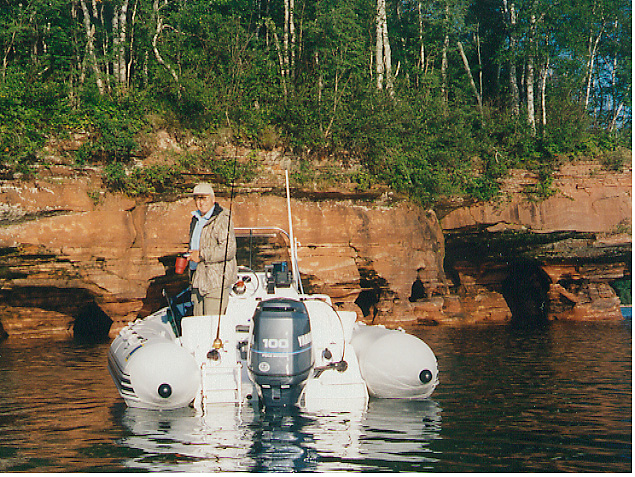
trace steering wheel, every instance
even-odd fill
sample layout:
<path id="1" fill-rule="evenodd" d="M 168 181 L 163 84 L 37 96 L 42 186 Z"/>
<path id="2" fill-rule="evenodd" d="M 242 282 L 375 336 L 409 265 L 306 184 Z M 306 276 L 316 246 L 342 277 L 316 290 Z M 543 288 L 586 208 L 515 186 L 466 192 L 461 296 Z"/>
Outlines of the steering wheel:
<path id="1" fill-rule="evenodd" d="M 230 296 L 241 298 L 245 298 L 253 296 L 259 288 L 259 278 L 255 272 L 247 267 L 241 266 L 238 269 L 238 279 L 231 288 Z"/>

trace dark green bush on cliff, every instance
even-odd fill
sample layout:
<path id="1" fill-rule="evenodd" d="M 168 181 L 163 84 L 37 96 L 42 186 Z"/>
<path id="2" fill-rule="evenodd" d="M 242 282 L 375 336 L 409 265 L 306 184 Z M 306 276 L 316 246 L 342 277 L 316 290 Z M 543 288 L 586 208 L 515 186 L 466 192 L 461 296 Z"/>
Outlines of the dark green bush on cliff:
<path id="1" fill-rule="evenodd" d="M 621 304 L 626 305 L 632 305 L 632 279 L 626 279 L 617 280 L 611 284 L 620 299 Z"/>
<path id="2" fill-rule="evenodd" d="M 143 113 L 146 105 L 129 95 L 125 101 L 109 101 L 97 98 L 94 104 L 89 104 L 84 108 L 83 127 L 90 132 L 91 138 L 77 151 L 76 158 L 79 163 L 94 162 L 105 164 L 130 160 L 137 146 L 135 136 L 143 126 Z"/>

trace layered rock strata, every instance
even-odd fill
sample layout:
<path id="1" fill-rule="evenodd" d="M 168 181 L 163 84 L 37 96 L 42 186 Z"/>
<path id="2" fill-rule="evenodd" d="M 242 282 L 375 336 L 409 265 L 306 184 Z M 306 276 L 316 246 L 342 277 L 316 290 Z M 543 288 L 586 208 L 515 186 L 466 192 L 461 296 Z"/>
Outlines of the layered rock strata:
<path id="1" fill-rule="evenodd" d="M 174 292 L 186 284 L 184 276 L 174 274 L 174 258 L 187 249 L 187 231 L 194 203 L 188 197 L 156 202 L 135 201 L 111 194 L 101 194 L 95 202 L 89 197 L 96 178 L 78 177 L 52 184 L 43 180 L 34 184 L 12 185 L 0 191 L 5 208 L 4 223 L 0 231 L 0 245 L 4 251 L 1 260 L 0 318 L 8 334 L 54 332 L 69 329 L 74 315 L 84 305 L 93 299 L 114 321 L 111 334 L 129 321 L 165 305 L 160 289 Z M 299 265 L 310 291 L 329 293 L 342 308 L 361 310 L 354 302 L 365 284 L 383 301 L 406 295 L 418 268 L 425 268 L 429 283 L 444 283 L 442 270 L 443 238 L 434 213 L 403 203 L 392 203 L 387 197 L 372 204 L 348 200 L 292 200 L 295 236 L 299 243 Z M 236 227 L 255 226 L 275 226 L 287 229 L 286 198 L 273 194 L 237 194 L 231 206 Z M 68 195 L 76 195 L 71 204 L 61 203 L 60 197 Z M 218 197 L 222 206 L 229 207 L 228 198 Z"/>
<path id="2" fill-rule="evenodd" d="M 513 171 L 503 185 L 504 198 L 494 203 L 456 207 L 440 220 L 446 237 L 446 271 L 466 302 L 470 301 L 475 305 L 468 311 L 471 319 L 505 320 L 516 305 L 530 307 L 524 300 L 534 295 L 533 303 L 542 309 L 533 312 L 545 319 L 622 320 L 619 300 L 611 284 L 620 279 L 630 278 L 632 269 L 632 168 L 630 163 L 618 172 L 605 170 L 595 161 L 581 161 L 563 166 L 554 176 L 554 194 L 545 200 L 535 201 L 526 192 L 537 185 L 537 177 L 525 171 Z"/>
<path id="3" fill-rule="evenodd" d="M 291 207 L 303 280 L 310 291 L 330 294 L 339 307 L 357 311 L 360 319 L 387 324 L 456 324 L 510 321 L 514 310 L 532 309 L 546 319 L 619 320 L 619 301 L 609 284 L 630 274 L 631 226 L 631 168 L 609 174 L 593 162 L 567 166 L 556 176 L 557 193 L 543 202 L 528 201 L 522 190 L 537 180 L 524 173 L 514 173 L 504 186 L 508 197 L 492 205 L 455 206 L 438 221 L 436 213 L 394 198 L 389 194 L 360 196 L 337 192 L 318 195 L 295 190 Z M 113 321 L 111 336 L 127 322 L 164 306 L 163 288 L 171 295 L 187 284 L 184 275 L 174 275 L 174 258 L 187 249 L 187 230 L 193 203 L 188 196 L 139 200 L 104 192 L 98 170 L 57 166 L 35 182 L 0 184 L 0 319 L 8 335 L 67 333 L 81 308 L 95 302 Z M 256 191 L 241 187 L 231 205 L 236 226 L 276 226 L 288 229 L 286 203 L 281 189 L 259 187 Z M 218 201 L 227 208 L 230 200 L 219 188 Z M 423 297 L 412 296 L 416 278 Z"/>

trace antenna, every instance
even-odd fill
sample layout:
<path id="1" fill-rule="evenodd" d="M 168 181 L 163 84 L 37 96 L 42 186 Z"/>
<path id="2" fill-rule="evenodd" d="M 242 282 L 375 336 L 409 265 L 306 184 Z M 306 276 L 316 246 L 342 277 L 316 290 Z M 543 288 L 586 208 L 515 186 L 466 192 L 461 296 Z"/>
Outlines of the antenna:
<path id="1" fill-rule="evenodd" d="M 297 259 L 297 251 L 295 239 L 293 231 L 290 197 L 289 180 L 288 168 L 285 171 L 286 192 L 288 216 L 289 230 L 289 236 L 291 248 L 291 256 L 293 277 L 297 284 L 298 289 L 301 294 L 304 294 L 302 283 L 300 277 Z"/>

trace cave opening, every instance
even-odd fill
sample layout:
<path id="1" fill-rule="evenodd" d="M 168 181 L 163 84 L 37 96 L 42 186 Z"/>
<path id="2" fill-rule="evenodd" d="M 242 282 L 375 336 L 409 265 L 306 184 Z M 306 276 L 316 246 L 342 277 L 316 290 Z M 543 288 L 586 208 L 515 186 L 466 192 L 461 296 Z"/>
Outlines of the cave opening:
<path id="1" fill-rule="evenodd" d="M 73 328 L 73 337 L 76 342 L 88 344 L 105 342 L 109 342 L 109 332 L 113 322 L 111 318 L 105 313 L 97 303 L 93 300 L 82 307 L 74 317 Z"/>
<path id="2" fill-rule="evenodd" d="M 512 314 L 511 322 L 516 325 L 531 326 L 537 326 L 545 324 L 548 320 L 549 306 L 549 299 L 548 294 L 550 287 L 551 279 L 538 263 L 528 260 L 518 260 L 509 264 L 507 276 L 502 282 L 502 294 Z"/>
<path id="3" fill-rule="evenodd" d="M 391 295 L 387 281 L 383 277 L 379 276 L 373 267 L 371 262 L 359 260 L 357 264 L 360 277 L 359 283 L 361 290 L 354 303 L 360 308 L 365 318 L 371 318 L 373 324 L 379 312 L 378 305 L 383 297 Z"/>
<path id="4" fill-rule="evenodd" d="M 70 326 L 74 339 L 81 342 L 94 343 L 107 341 L 110 328 L 113 322 L 97 303 L 94 295 L 87 289 L 74 287 L 42 286 L 25 286 L 8 288 L 0 290 L 0 301 L 9 310 L 13 308 L 30 308 L 59 313 L 73 318 Z M 0 326 L 0 337 L 9 335 Z"/>

